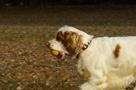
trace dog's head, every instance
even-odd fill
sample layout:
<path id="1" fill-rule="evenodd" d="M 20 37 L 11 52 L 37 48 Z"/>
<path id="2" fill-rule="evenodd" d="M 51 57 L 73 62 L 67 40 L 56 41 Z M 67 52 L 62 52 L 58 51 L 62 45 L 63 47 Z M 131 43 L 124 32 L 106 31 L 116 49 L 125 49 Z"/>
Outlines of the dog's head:
<path id="1" fill-rule="evenodd" d="M 63 26 L 63 27 L 59 29 L 57 33 L 55 38 L 51 40 L 46 43 L 47 47 L 52 50 L 58 51 L 60 53 L 56 56 L 59 58 L 63 58 L 67 55 L 69 55 L 73 58 L 74 58 L 78 55 L 84 44 L 85 43 L 92 39 L 94 37 L 92 36 L 91 36 L 82 31 L 79 30 L 73 27 L 69 26 Z"/>

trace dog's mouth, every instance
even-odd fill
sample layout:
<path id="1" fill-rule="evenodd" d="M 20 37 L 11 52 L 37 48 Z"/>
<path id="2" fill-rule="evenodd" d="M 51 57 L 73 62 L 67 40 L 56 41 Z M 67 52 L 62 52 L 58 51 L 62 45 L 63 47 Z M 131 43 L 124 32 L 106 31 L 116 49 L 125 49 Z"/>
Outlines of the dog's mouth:
<path id="1" fill-rule="evenodd" d="M 65 55 L 68 55 L 68 52 L 64 51 L 60 51 L 53 49 L 50 47 L 50 43 L 48 42 L 47 41 L 46 46 L 50 49 L 50 53 L 51 52 L 53 56 L 55 56 L 59 59 L 63 59 L 67 56 Z"/>
<path id="2" fill-rule="evenodd" d="M 50 49 L 52 50 L 50 50 L 52 54 L 52 55 L 56 56 L 58 59 L 62 59 L 67 55 L 63 52 Z"/>
<path id="3" fill-rule="evenodd" d="M 59 52 L 60 53 L 56 56 L 59 60 L 60 59 L 65 57 L 65 53 L 61 52 Z"/>

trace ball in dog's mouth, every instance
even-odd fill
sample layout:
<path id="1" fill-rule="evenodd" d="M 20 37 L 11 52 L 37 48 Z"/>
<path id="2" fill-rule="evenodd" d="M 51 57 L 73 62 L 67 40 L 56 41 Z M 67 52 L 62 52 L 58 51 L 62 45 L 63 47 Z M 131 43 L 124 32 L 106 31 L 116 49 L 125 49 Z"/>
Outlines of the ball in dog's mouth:
<path id="1" fill-rule="evenodd" d="M 52 55 L 56 56 L 59 60 L 61 57 L 62 59 L 63 53 L 55 50 L 51 50 Z"/>
<path id="2" fill-rule="evenodd" d="M 51 50 L 52 55 L 57 56 L 59 55 L 59 51 L 53 50 Z"/>

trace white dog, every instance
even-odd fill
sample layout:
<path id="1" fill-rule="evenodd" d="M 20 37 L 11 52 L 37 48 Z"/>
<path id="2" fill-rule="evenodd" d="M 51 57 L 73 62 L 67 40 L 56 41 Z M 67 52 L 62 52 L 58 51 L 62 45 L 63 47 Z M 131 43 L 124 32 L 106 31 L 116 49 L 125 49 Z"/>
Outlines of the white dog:
<path id="1" fill-rule="evenodd" d="M 65 58 L 66 55 L 70 55 L 72 58 L 77 60 L 77 66 L 76 64 L 79 73 L 85 77 L 87 77 L 87 82 L 80 86 L 80 90 L 119 90 L 124 89 L 132 83 L 136 81 L 136 37 L 103 37 L 93 38 L 93 36 L 88 34 L 73 27 L 69 26 L 63 26 L 63 27 L 59 29 L 55 38 L 56 39 L 50 40 L 47 44 L 48 48 L 59 51 L 59 55 L 56 56 L 59 58 Z M 134 89 L 135 90 L 136 90 L 136 85 Z"/>

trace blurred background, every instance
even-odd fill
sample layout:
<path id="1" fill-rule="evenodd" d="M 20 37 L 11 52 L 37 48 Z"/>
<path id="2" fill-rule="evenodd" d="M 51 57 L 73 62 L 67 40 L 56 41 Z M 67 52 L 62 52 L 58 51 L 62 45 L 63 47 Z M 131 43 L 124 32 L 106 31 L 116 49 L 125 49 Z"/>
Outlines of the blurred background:
<path id="1" fill-rule="evenodd" d="M 54 38 L 57 31 L 61 26 L 68 25 L 73 26 L 89 34 L 94 35 L 94 37 L 113 36 L 136 36 L 136 0 L 0 0 L 0 90 L 78 90 L 78 86 L 80 86 L 84 81 L 79 75 L 76 71 L 76 69 L 71 59 L 59 60 L 51 54 L 49 49 L 46 47 L 45 43 L 49 40 Z M 132 83 L 127 90 L 133 90 L 133 88 L 135 83 Z"/>
<path id="2" fill-rule="evenodd" d="M 132 5 L 136 4 L 136 0 L 0 0 L 0 6 L 25 6 L 38 5 L 53 4 L 64 4 L 69 5 L 67 4 L 72 5 L 76 5 L 91 4 L 100 4 L 105 3 L 120 4 L 128 4 Z"/>
<path id="3" fill-rule="evenodd" d="M 132 5 L 136 4 L 136 0 L 0 0 L 0 6 L 25 6 L 38 5 L 53 4 L 64 4 L 69 5 L 67 4 L 72 5 L 76 5 L 91 4 L 100 4 L 105 3 L 120 4 L 128 4 Z"/>

